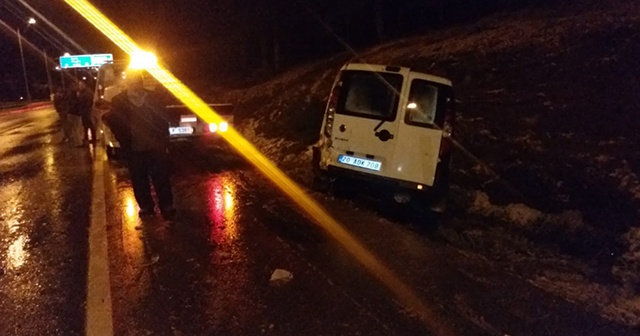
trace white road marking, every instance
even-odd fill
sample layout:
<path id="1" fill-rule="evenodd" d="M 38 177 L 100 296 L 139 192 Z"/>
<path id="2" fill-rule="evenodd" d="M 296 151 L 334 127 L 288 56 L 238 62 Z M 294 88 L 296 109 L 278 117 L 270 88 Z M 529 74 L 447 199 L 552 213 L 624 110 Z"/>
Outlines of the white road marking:
<path id="1" fill-rule="evenodd" d="M 105 162 L 103 150 L 100 146 L 96 146 L 96 157 L 94 164 L 91 217 L 91 221 L 89 233 L 89 255 L 87 281 L 86 322 L 85 335 L 92 336 L 113 336 L 112 306 L 109 273 L 108 247 L 107 242 L 104 167 Z"/>

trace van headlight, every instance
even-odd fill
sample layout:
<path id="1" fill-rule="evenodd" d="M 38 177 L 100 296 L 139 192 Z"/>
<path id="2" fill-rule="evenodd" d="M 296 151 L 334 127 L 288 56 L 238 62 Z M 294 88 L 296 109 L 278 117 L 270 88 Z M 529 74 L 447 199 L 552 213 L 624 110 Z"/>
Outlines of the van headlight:
<path id="1" fill-rule="evenodd" d="M 229 126 L 227 122 L 221 122 L 219 125 L 219 131 L 222 132 L 227 132 Z"/>

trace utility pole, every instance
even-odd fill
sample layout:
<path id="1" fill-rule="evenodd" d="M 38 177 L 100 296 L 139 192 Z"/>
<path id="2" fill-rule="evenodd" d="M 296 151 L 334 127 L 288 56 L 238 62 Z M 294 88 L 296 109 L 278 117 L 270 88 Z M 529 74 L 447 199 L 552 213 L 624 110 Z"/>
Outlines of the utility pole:
<path id="1" fill-rule="evenodd" d="M 53 93 L 51 76 L 49 71 L 48 62 L 48 56 L 47 58 L 46 50 L 43 50 L 44 61 L 45 63 L 45 68 L 47 76 L 48 85 L 49 91 L 49 99 L 52 100 L 53 100 Z"/>

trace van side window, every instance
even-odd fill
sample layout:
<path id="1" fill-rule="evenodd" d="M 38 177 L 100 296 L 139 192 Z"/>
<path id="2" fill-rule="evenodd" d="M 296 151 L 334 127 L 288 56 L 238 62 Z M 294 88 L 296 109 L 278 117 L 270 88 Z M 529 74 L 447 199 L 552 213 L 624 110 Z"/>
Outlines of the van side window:
<path id="1" fill-rule="evenodd" d="M 405 121 L 408 124 L 418 125 L 433 124 L 436 116 L 438 97 L 438 88 L 426 81 L 418 79 L 413 79 L 406 108 Z"/>
<path id="2" fill-rule="evenodd" d="M 402 75 L 386 73 L 378 73 L 367 71 L 344 71 L 342 79 L 343 83 L 341 93 L 338 102 L 338 113 L 358 116 L 375 119 L 393 121 L 396 116 L 399 93 L 401 89 L 403 79 Z"/>

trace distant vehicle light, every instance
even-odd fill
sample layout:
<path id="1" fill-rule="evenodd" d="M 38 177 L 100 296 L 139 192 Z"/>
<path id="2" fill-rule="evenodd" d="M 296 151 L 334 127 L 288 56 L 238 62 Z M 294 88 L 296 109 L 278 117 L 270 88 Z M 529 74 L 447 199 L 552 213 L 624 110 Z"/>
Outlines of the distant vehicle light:
<path id="1" fill-rule="evenodd" d="M 417 108 L 417 104 L 413 102 L 412 102 L 408 104 L 407 107 L 409 109 L 413 109 Z"/>
<path id="2" fill-rule="evenodd" d="M 218 129 L 218 128 L 217 124 L 213 123 L 210 123 L 209 126 L 209 130 L 211 133 L 215 133 Z"/>
<path id="3" fill-rule="evenodd" d="M 181 122 L 197 122 L 197 118 L 195 117 L 181 117 Z"/>
<path id="4" fill-rule="evenodd" d="M 422 190 L 423 189 L 423 185 L 419 184 L 418 183 L 417 188 L 418 190 Z"/>
<path id="5" fill-rule="evenodd" d="M 226 122 L 221 122 L 219 128 L 221 133 L 222 132 L 227 132 L 228 130 L 228 123 Z"/>

